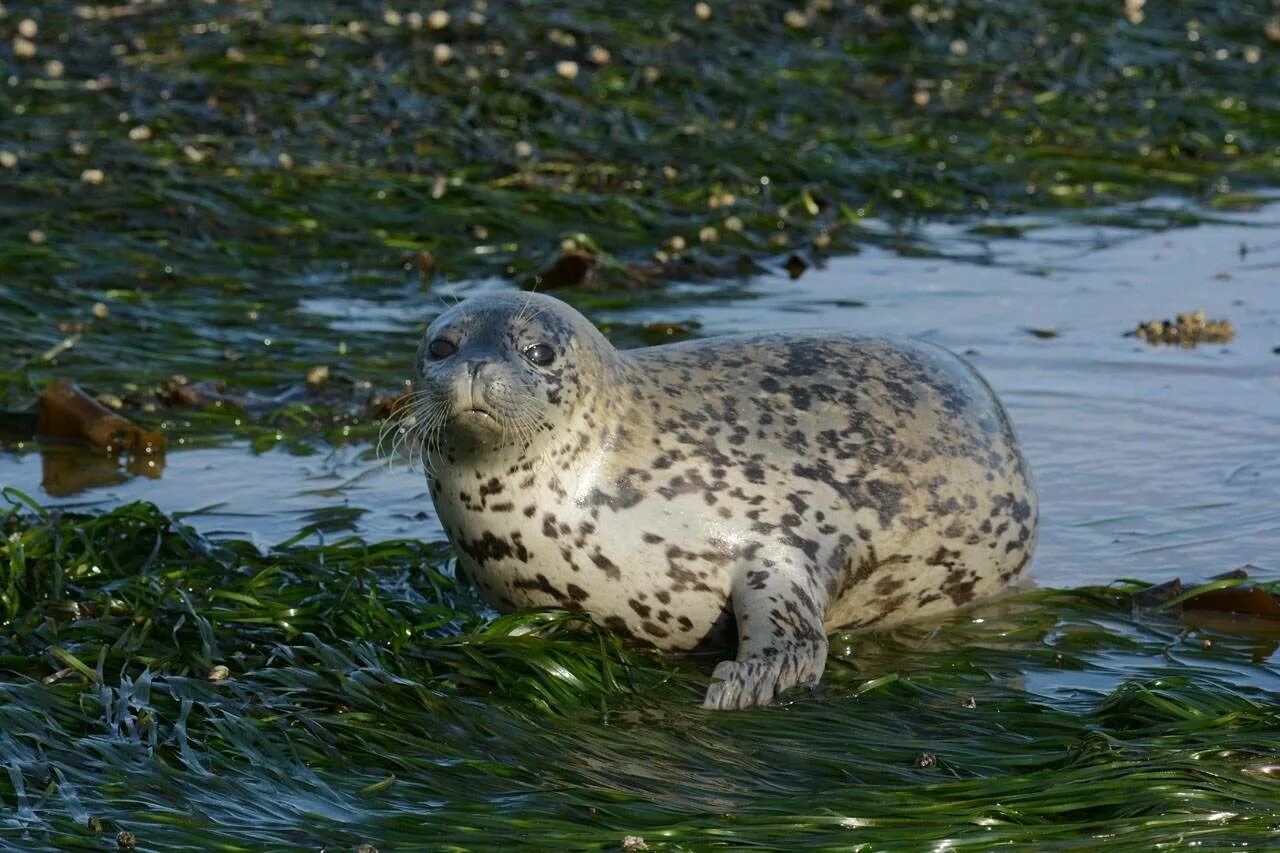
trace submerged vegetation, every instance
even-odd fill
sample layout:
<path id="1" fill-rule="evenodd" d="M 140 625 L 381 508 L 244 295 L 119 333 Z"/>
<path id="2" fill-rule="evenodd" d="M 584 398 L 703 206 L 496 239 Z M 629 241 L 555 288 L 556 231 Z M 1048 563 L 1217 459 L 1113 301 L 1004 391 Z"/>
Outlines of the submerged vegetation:
<path id="1" fill-rule="evenodd" d="M 609 848 L 637 835 L 652 849 L 698 849 L 709 845 L 918 849 L 925 841 L 981 851 L 1003 843 L 1104 845 L 1117 851 L 1258 845 L 1277 832 L 1280 736 L 1274 640 L 1192 632 L 1167 611 L 1134 609 L 1136 583 L 1075 591 L 1029 591 L 946 622 L 835 638 L 827 679 L 815 692 L 793 691 L 783 706 L 732 714 L 697 709 L 709 667 L 626 647 L 574 617 L 546 612 L 494 618 L 439 570 L 441 549 L 415 542 L 316 544 L 307 533 L 265 555 L 243 542 L 209 540 L 142 503 L 94 516 L 47 513 L 10 492 L 0 557 L 2 696 L 0 841 L 26 848 L 90 846 L 128 830 L 143 848 L 236 850 L 359 845 L 480 848 L 496 837 L 540 848 Z"/>
<path id="2" fill-rule="evenodd" d="M 564 287 L 584 311 L 708 298 L 762 265 L 800 275 L 822 256 L 876 243 L 909 254 L 941 253 L 914 229 L 923 218 L 971 219 L 973 239 L 1018 236 L 994 214 L 1051 208 L 1089 219 L 1092 205 L 1177 193 L 1218 209 L 1249 207 L 1280 179 L 1280 8 L 1274 0 L 1169 3 L 948 0 L 944 2 L 470 2 L 427 7 L 405 2 L 245 0 L 8 3 L 0 6 L 0 447 L 24 444 L 36 430 L 38 396 L 64 377 L 167 439 L 170 452 L 242 437 L 255 451 L 370 442 L 407 370 L 418 332 L 459 286 L 494 278 L 523 286 Z M 825 684 L 777 707 L 727 715 L 698 710 L 711 662 L 661 658 L 560 613 L 498 617 L 452 580 L 444 543 L 347 539 L 322 520 L 274 548 L 207 536 L 143 503 L 92 514 L 53 510 L 5 489 L 0 525 L 0 847 L 186 849 L 483 847 L 498 836 L 545 848 L 681 849 L 711 846 L 985 850 L 1003 844 L 1136 850 L 1261 846 L 1280 832 L 1280 720 L 1274 619 L 1258 619 L 1243 636 L 1186 626 L 1169 607 L 1138 607 L 1145 584 L 1025 592 L 946 622 L 836 638 Z M 606 329 L 624 345 L 698 334 L 697 324 L 652 323 Z M 1156 206 L 1111 225 L 1157 228 L 1194 221 L 1188 212 Z M 87 482 L 82 459 L 45 460 Z M 705 289 L 664 290 L 669 280 L 703 281 Z"/>
<path id="3" fill-rule="evenodd" d="M 47 376 L 70 376 L 142 408 L 152 399 L 138 392 L 177 374 L 273 391 L 324 364 L 336 383 L 398 381 L 412 330 L 366 330 L 336 338 L 313 304 L 334 296 L 372 298 L 449 279 L 500 276 L 528 283 L 568 246 L 591 257 L 596 288 L 643 291 L 667 278 L 736 273 L 744 260 L 850 251 L 870 241 L 928 253 L 909 228 L 917 217 L 1093 205 L 1175 191 L 1227 206 L 1251 204 L 1250 189 L 1276 184 L 1280 166 L 1280 11 L 1272 1 L 1157 3 L 950 0 L 946 2 L 558 3 L 458 3 L 436 9 L 407 3 L 267 0 L 101 5 L 52 0 L 8 4 L 0 28 L 7 79 L 0 96 L 6 120 L 0 143 L 0 335 L 9 358 L 0 371 L 0 408 L 28 406 Z M 1141 224 L 1179 221 L 1167 211 Z"/>

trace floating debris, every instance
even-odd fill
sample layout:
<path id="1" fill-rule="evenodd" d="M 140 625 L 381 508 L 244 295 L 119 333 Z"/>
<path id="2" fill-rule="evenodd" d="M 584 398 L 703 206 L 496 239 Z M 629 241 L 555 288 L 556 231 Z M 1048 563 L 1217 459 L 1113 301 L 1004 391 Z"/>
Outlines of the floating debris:
<path id="1" fill-rule="evenodd" d="M 1249 582 L 1248 570 L 1255 567 L 1247 566 L 1211 578 L 1202 584 L 1187 589 L 1179 578 L 1133 593 L 1132 602 L 1136 608 L 1172 611 L 1190 626 L 1227 633 L 1274 637 L 1280 635 L 1280 597 L 1260 585 Z M 1272 645 L 1263 657 L 1269 656 L 1276 649 Z"/>
<path id="2" fill-rule="evenodd" d="M 163 454 L 166 442 L 162 435 L 144 430 L 91 397 L 69 380 L 61 379 L 51 384 L 40 397 L 36 433 L 39 437 L 70 442 L 114 453 L 149 454 Z"/>
<path id="3" fill-rule="evenodd" d="M 14 57 L 27 59 L 35 57 L 38 52 L 38 48 L 34 42 L 21 36 L 15 36 L 12 41 L 12 50 Z"/>
<path id="4" fill-rule="evenodd" d="M 798 255 L 792 254 L 784 262 L 783 267 L 787 272 L 791 280 L 799 279 L 809 267 L 808 263 Z"/>
<path id="5" fill-rule="evenodd" d="M 1053 339 L 1059 337 L 1061 333 L 1055 330 L 1046 328 L 1024 327 L 1023 331 L 1039 339 Z"/>
<path id="6" fill-rule="evenodd" d="M 797 9 L 793 9 L 785 12 L 783 16 L 783 21 L 786 26 L 793 29 L 803 29 L 809 26 L 810 21 L 808 16 L 803 10 Z"/>
<path id="7" fill-rule="evenodd" d="M 1184 618 L 1191 618 L 1188 612 L 1240 614 L 1273 621 L 1280 627 L 1280 602 L 1275 595 L 1256 584 L 1250 584 L 1210 590 L 1198 594 L 1182 602 Z"/>
<path id="8" fill-rule="evenodd" d="M 411 267 L 416 267 L 419 273 L 423 275 L 430 275 L 436 268 L 436 260 L 434 256 L 430 251 L 423 249 L 406 260 L 406 264 Z"/>
<path id="9" fill-rule="evenodd" d="M 695 322 L 685 323 L 654 322 L 646 325 L 643 330 L 649 334 L 669 336 L 685 335 L 689 334 L 695 329 L 699 328 L 700 324 Z"/>
<path id="10" fill-rule="evenodd" d="M 1138 337 L 1153 345 L 1176 345 L 1189 348 L 1202 343 L 1227 343 L 1235 338 L 1235 330 L 1233 324 L 1225 319 L 1209 320 L 1203 311 L 1197 311 L 1178 314 L 1175 320 L 1153 320 L 1141 323 L 1125 336 Z"/>
<path id="11" fill-rule="evenodd" d="M 557 289 L 589 284 L 594 277 L 597 264 L 597 258 L 592 254 L 578 250 L 571 250 L 564 253 L 545 270 L 532 276 L 526 285 L 531 288 Z"/>
<path id="12" fill-rule="evenodd" d="M 245 408 L 245 400 L 241 397 L 229 395 L 224 385 L 215 381 L 205 380 L 192 383 L 182 374 L 176 374 L 159 390 L 158 395 L 162 404 L 169 407 L 190 406 L 206 406 L 218 404 L 230 405 L 236 408 Z"/>
<path id="13" fill-rule="evenodd" d="M 330 368 L 326 365 L 317 365 L 309 370 L 306 377 L 307 384 L 311 386 L 318 386 L 329 380 L 330 375 Z"/>

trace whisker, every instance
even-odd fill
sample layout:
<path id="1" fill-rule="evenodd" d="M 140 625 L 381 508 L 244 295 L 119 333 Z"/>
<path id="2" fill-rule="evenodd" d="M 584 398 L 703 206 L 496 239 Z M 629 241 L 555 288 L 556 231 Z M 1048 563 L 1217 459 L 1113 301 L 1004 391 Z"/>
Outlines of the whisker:
<path id="1" fill-rule="evenodd" d="M 415 387 L 397 400 L 395 409 L 384 421 L 380 429 L 376 453 L 387 467 L 403 461 L 412 467 L 418 467 L 422 463 L 425 446 L 429 442 L 438 422 L 443 422 L 448 410 L 447 396 L 438 389 Z"/>

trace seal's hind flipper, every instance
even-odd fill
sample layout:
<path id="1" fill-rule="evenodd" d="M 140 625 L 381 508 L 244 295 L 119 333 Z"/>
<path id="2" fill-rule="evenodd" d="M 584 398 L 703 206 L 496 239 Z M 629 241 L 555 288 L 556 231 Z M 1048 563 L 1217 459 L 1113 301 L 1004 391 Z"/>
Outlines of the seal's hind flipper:
<path id="1" fill-rule="evenodd" d="M 826 598 L 811 582 L 813 575 L 801 567 L 775 566 L 744 571 L 734 582 L 732 596 L 739 634 L 738 659 L 719 663 L 712 674 L 715 680 L 707 691 L 703 707 L 713 709 L 739 709 L 770 703 L 782 692 L 798 684 L 818 682 L 825 667 L 828 645 L 823 628 Z"/>

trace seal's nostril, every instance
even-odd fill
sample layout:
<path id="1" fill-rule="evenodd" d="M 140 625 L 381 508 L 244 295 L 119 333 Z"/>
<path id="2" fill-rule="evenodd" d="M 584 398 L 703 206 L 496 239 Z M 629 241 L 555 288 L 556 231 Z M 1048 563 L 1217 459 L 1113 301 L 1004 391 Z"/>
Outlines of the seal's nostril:
<path id="1" fill-rule="evenodd" d="M 484 365 L 484 362 L 474 361 L 468 363 L 467 367 L 471 378 L 473 381 L 479 377 L 479 374 Z"/>

